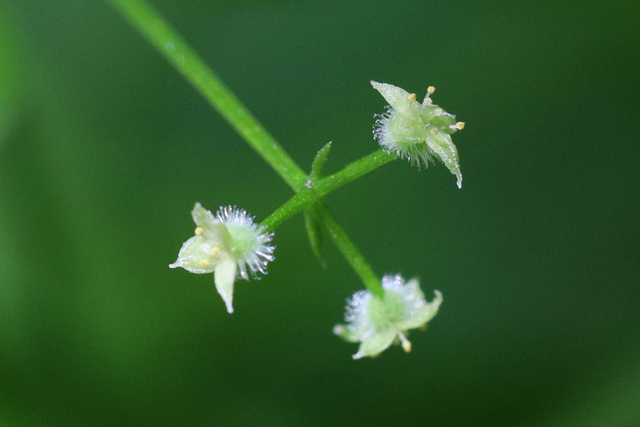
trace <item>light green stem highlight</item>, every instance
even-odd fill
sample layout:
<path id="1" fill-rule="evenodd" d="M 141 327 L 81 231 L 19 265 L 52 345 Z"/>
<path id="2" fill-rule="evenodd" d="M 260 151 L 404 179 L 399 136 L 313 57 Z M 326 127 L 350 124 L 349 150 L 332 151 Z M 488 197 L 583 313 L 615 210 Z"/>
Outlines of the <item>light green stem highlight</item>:
<path id="1" fill-rule="evenodd" d="M 272 167 L 294 190 L 300 190 L 307 177 L 304 172 L 224 84 L 199 56 L 166 21 L 160 14 L 143 0 L 109 0 L 142 35 L 153 44 L 156 48 L 232 126 Z"/>

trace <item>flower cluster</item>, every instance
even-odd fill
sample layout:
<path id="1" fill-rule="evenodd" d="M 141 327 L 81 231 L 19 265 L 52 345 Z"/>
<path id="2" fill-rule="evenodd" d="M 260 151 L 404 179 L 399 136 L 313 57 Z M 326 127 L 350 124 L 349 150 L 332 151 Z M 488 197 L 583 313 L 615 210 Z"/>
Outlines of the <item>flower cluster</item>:
<path id="1" fill-rule="evenodd" d="M 249 272 L 254 278 L 258 278 L 257 273 L 266 274 L 267 264 L 275 259 L 273 255 L 275 247 L 270 244 L 274 233 L 265 233 L 263 228 L 254 223 L 254 218 L 245 211 L 232 206 L 222 207 L 217 211 L 215 216 L 209 211 L 204 208 L 197 202 L 192 212 L 192 216 L 196 226 L 195 235 L 184 243 L 175 262 L 168 267 L 174 268 L 181 267 L 190 272 L 198 274 L 214 273 L 215 287 L 225 303 L 228 312 L 233 314 L 233 291 L 237 274 L 245 280 L 249 280 Z"/>
<path id="2" fill-rule="evenodd" d="M 347 258 L 360 274 L 369 289 L 356 292 L 347 302 L 345 318 L 346 324 L 335 325 L 332 332 L 348 342 L 359 343 L 359 348 L 352 358 L 375 357 L 393 344 L 400 344 L 406 352 L 411 352 L 411 343 L 407 337 L 409 329 L 426 328 L 427 323 L 436 315 L 443 300 L 442 294 L 435 289 L 435 298 L 428 303 L 417 279 L 405 281 L 401 275 L 385 275 L 379 284 L 366 264 L 362 272 L 358 267 L 361 257 L 332 217 L 318 200 L 310 199 L 314 204 L 304 205 L 296 198 L 298 210 L 289 206 L 289 201 L 279 209 L 286 218 L 304 208 L 312 247 L 317 254 L 321 254 L 320 221 L 316 218 L 314 209 L 320 209 L 320 218 L 326 220 L 325 225 Z M 274 260 L 273 233 L 256 223 L 246 211 L 233 206 L 221 207 L 214 215 L 196 202 L 192 215 L 196 226 L 194 235 L 182 245 L 176 261 L 169 268 L 183 268 L 192 273 L 200 274 L 213 273 L 215 286 L 226 306 L 228 313 L 233 313 L 233 294 L 236 279 L 260 278 L 258 273 L 265 274 L 268 263 Z M 462 179 L 457 150 L 451 139 L 452 134 L 464 128 L 464 122 L 456 122 L 455 116 L 432 103 L 431 96 L 436 89 L 430 86 L 421 104 L 416 99 L 416 95 L 393 85 L 371 81 L 372 86 L 388 101 L 387 113 L 375 116 L 374 136 L 384 151 L 407 160 L 413 165 L 425 166 L 439 158 L 457 179 L 457 186 L 461 189 Z M 316 156 L 306 186 L 318 178 L 331 146 L 329 142 Z"/>
<path id="3" fill-rule="evenodd" d="M 382 284 L 385 296 L 381 298 L 374 295 L 369 291 L 362 290 L 355 293 L 347 302 L 345 318 L 347 325 L 335 325 L 333 333 L 350 342 L 359 342 L 360 346 L 357 353 L 353 355 L 354 359 L 377 355 L 386 349 L 393 343 L 401 343 L 403 348 L 408 353 L 411 349 L 411 344 L 405 334 L 408 330 L 425 326 L 437 313 L 442 300 L 442 295 L 439 291 L 435 291 L 436 298 L 430 303 L 426 302 L 424 294 L 420 289 L 418 279 L 413 279 L 406 283 L 400 275 L 388 275 L 383 277 Z"/>
<path id="4" fill-rule="evenodd" d="M 374 137 L 385 151 L 395 154 L 413 164 L 428 166 L 428 162 L 433 162 L 434 157 L 439 158 L 457 179 L 457 186 L 461 189 L 462 179 L 457 150 L 453 143 L 450 135 L 464 128 L 464 122 L 456 122 L 455 116 L 446 112 L 440 107 L 432 103 L 431 95 L 435 90 L 434 86 L 429 87 L 422 103 L 416 101 L 416 94 L 408 92 L 394 85 L 371 81 L 372 86 L 385 98 L 389 105 L 386 114 L 376 115 L 377 119 L 374 131 Z"/>

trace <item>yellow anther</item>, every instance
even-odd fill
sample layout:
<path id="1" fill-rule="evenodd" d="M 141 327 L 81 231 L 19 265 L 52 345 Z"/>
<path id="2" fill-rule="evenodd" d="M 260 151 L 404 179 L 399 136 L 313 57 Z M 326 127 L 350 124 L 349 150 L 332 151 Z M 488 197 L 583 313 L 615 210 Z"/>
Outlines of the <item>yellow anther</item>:
<path id="1" fill-rule="evenodd" d="M 438 129 L 434 127 L 432 127 L 430 131 L 431 134 L 434 135 L 438 134 Z"/>
<path id="2" fill-rule="evenodd" d="M 415 100 L 416 98 L 416 94 L 414 93 L 410 93 L 412 94 L 409 94 L 408 98 L 411 100 Z"/>
<path id="3" fill-rule="evenodd" d="M 219 254 L 220 250 L 221 249 L 217 246 L 213 246 L 215 247 L 212 247 L 212 253 L 214 256 Z"/>
<path id="4" fill-rule="evenodd" d="M 199 235 L 198 236 L 203 234 L 203 229 L 200 227 L 196 227 L 195 231 L 195 235 Z"/>
<path id="5" fill-rule="evenodd" d="M 402 345 L 403 350 L 408 353 L 411 351 L 412 347 L 411 343 L 410 342 L 402 332 L 400 332 L 399 331 L 398 336 L 400 338 Z"/>
<path id="6" fill-rule="evenodd" d="M 465 125 L 465 122 L 458 121 L 455 125 L 458 130 L 460 130 L 464 129 Z"/>
<path id="7" fill-rule="evenodd" d="M 208 260 L 204 259 L 200 260 L 200 265 L 204 267 L 208 266 L 210 264 Z"/>
<path id="8" fill-rule="evenodd" d="M 427 89 L 427 91 L 429 94 L 433 94 L 435 92 L 436 88 L 433 86 L 429 86 Z"/>

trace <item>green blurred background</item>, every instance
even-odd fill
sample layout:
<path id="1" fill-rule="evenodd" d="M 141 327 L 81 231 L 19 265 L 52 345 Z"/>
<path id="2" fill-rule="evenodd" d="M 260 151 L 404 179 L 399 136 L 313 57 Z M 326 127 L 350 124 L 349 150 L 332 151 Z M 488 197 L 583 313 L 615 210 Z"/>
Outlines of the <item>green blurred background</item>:
<path id="1" fill-rule="evenodd" d="M 640 426 L 640 232 L 639 228 L 640 6 L 637 2 L 387 1 L 152 1 L 306 170 L 321 145 L 335 141 L 326 171 L 331 172 L 377 148 L 371 136 L 373 114 L 383 112 L 384 100 L 369 86 L 370 79 L 395 84 L 422 96 L 429 84 L 438 87 L 433 99 L 468 124 L 455 138 L 465 179 L 462 191 L 442 164 L 420 171 L 398 160 L 327 196 L 328 204 L 379 274 L 398 273 L 421 278 L 424 291 L 442 290 L 446 302 L 426 333 L 412 333 L 414 349 L 408 356 L 395 346 L 376 359 L 352 361 L 357 345 L 343 343 L 330 332 L 342 318 L 345 298 L 363 286 L 334 247 L 328 246 L 329 269 L 321 269 L 308 246 L 300 215 L 280 227 L 276 233 L 277 257 L 264 280 L 236 284 L 236 314 L 227 315 L 209 277 L 166 268 L 193 230 L 189 212 L 197 200 L 210 209 L 227 204 L 241 205 L 262 220 L 293 193 L 205 102 L 107 3 L 96 1 L 0 0 L 0 426 L 220 425 L 227 426 L 423 425 Z"/>

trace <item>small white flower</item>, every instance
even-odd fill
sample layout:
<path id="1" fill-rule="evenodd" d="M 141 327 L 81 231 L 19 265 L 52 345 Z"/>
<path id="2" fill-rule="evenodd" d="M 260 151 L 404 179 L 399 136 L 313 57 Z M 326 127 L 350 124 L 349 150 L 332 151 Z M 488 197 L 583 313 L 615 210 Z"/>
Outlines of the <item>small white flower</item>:
<path id="1" fill-rule="evenodd" d="M 245 211 L 232 206 L 222 207 L 217 211 L 215 216 L 209 211 L 204 208 L 197 202 L 192 212 L 192 216 L 196 226 L 195 235 L 184 243 L 175 262 L 169 265 L 170 268 L 182 267 L 190 272 L 198 274 L 214 273 L 215 287 L 225 303 L 228 312 L 233 314 L 233 295 L 234 283 L 237 275 L 246 280 L 249 280 L 249 272 L 255 278 L 259 278 L 257 273 L 266 274 L 267 264 L 275 259 L 273 255 L 275 247 L 270 244 L 274 233 L 265 233 L 263 228 L 254 223 L 254 218 Z"/>
<path id="2" fill-rule="evenodd" d="M 413 279 L 405 284 L 404 279 L 399 275 L 388 275 L 383 277 L 382 284 L 384 291 L 384 297 L 380 298 L 365 290 L 358 291 L 347 302 L 345 318 L 347 325 L 335 325 L 333 333 L 350 342 L 359 342 L 360 346 L 357 353 L 353 355 L 354 360 L 367 356 L 375 356 L 385 350 L 394 342 L 402 344 L 403 349 L 408 353 L 411 349 L 411 344 L 404 333 L 410 329 L 422 327 L 436 315 L 442 300 L 442 295 L 438 290 L 434 291 L 436 298 L 430 303 L 426 302 L 424 294 L 420 289 L 418 279 Z"/>
<path id="3" fill-rule="evenodd" d="M 382 95 L 389 104 L 386 114 L 376 115 L 377 119 L 374 128 L 374 137 L 385 151 L 393 153 L 415 165 L 427 167 L 434 158 L 439 158 L 457 179 L 457 186 L 461 189 L 462 179 L 457 150 L 453 143 L 450 135 L 464 128 L 464 122 L 456 122 L 455 116 L 446 112 L 440 107 L 433 104 L 430 96 L 435 90 L 434 86 L 429 87 L 423 102 L 419 103 L 416 99 L 416 94 L 408 92 L 394 85 L 371 81 L 372 86 Z"/>

